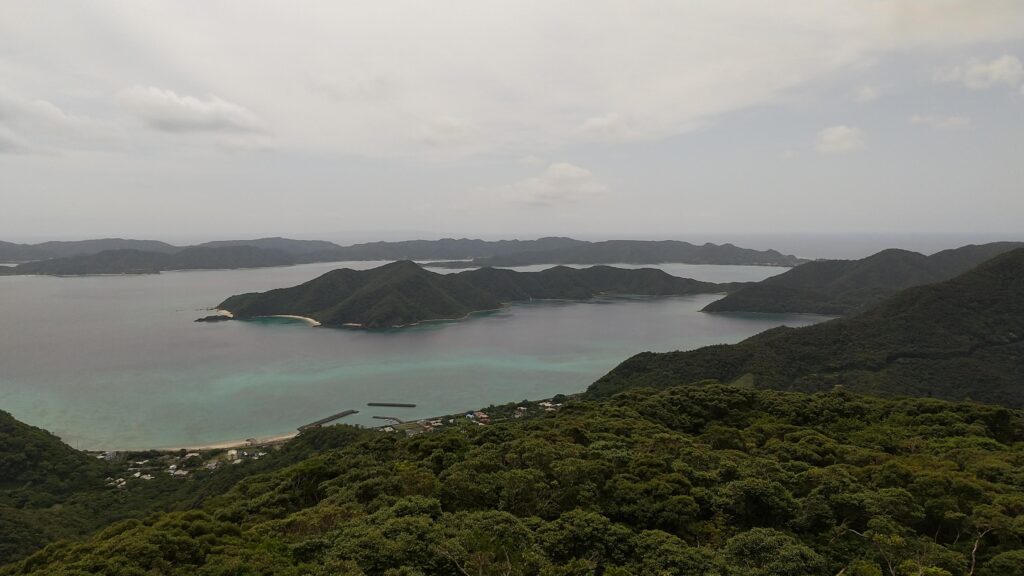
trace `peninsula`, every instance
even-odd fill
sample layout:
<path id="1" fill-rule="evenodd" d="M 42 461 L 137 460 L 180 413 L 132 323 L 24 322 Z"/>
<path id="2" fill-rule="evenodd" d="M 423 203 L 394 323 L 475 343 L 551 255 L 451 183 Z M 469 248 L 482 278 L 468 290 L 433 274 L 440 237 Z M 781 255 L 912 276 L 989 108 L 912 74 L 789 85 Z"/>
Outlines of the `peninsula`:
<path id="1" fill-rule="evenodd" d="M 887 249 L 860 260 L 822 260 L 806 263 L 780 274 L 756 283 L 752 283 L 707 306 L 705 312 L 809 313 L 831 315 L 842 315 L 862 310 L 904 289 L 920 285 L 948 280 L 998 255 L 1024 246 L 1021 242 L 996 242 L 980 245 L 969 245 L 954 249 L 944 250 L 928 256 L 907 250 Z"/>
<path id="2" fill-rule="evenodd" d="M 774 328 L 734 345 L 710 346 L 687 352 L 642 353 L 630 358 L 589 388 L 591 397 L 606 397 L 633 387 L 660 388 L 710 379 L 792 391 L 827 391 L 838 385 L 862 393 L 935 397 L 952 400 L 972 400 L 1024 408 L 1024 362 L 1024 247 L 993 258 L 954 279 L 907 289 L 862 312 L 805 328 Z"/>
<path id="3" fill-rule="evenodd" d="M 411 261 L 398 261 L 370 270 L 338 269 L 295 287 L 232 296 L 217 306 L 237 319 L 271 316 L 299 316 L 312 319 L 324 325 L 369 328 L 401 327 L 425 321 L 459 319 L 476 312 L 498 309 L 510 302 L 534 300 L 582 300 L 605 294 L 660 296 L 729 292 L 742 284 L 717 284 L 676 277 L 656 269 L 626 269 L 604 266 L 578 269 L 560 266 L 539 272 L 525 272 L 488 268 L 446 275 L 429 271 Z"/>

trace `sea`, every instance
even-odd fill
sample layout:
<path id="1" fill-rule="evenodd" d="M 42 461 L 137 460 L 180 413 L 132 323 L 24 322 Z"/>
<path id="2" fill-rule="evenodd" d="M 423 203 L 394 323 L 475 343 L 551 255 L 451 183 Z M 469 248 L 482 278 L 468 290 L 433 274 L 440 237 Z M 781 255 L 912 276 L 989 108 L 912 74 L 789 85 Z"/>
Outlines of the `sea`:
<path id="1" fill-rule="evenodd" d="M 460 321 L 429 323 L 409 328 L 373 331 L 316 327 L 286 319 L 193 323 L 229 295 L 295 285 L 337 268 L 369 269 L 383 262 L 322 263 L 263 269 L 165 272 L 157 275 L 62 277 L 0 276 L 0 408 L 26 423 L 49 430 L 77 449 L 114 450 L 192 446 L 288 433 L 305 424 L 350 408 L 360 412 L 339 422 L 379 427 L 381 415 L 410 420 L 477 409 L 491 405 L 579 392 L 628 357 L 639 352 L 685 350 L 718 343 L 733 343 L 775 326 L 805 326 L 828 319 L 819 315 L 711 314 L 699 311 L 721 295 L 600 298 L 592 301 L 523 303 Z M 665 264 L 658 267 L 674 275 L 716 282 L 757 281 L 787 270 L 775 267 Z M 368 407 L 368 402 L 412 403 L 416 408 Z"/>

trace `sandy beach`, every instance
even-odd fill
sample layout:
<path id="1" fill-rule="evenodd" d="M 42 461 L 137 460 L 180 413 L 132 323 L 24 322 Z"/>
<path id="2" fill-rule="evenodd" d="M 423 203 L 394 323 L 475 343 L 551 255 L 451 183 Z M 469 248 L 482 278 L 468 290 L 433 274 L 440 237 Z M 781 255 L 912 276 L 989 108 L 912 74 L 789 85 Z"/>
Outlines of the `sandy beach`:
<path id="1" fill-rule="evenodd" d="M 182 450 L 195 451 L 199 451 L 240 448 L 251 446 L 271 444 L 288 441 L 297 436 L 299 432 L 298 431 L 274 436 L 260 437 L 249 439 L 232 440 L 202 445 L 192 445 L 163 448 L 157 449 L 163 451 L 177 451 Z"/>
<path id="2" fill-rule="evenodd" d="M 314 327 L 321 326 L 320 322 L 312 318 L 302 316 L 294 315 L 272 315 L 268 317 L 283 318 L 287 318 L 292 319 L 301 320 Z"/>

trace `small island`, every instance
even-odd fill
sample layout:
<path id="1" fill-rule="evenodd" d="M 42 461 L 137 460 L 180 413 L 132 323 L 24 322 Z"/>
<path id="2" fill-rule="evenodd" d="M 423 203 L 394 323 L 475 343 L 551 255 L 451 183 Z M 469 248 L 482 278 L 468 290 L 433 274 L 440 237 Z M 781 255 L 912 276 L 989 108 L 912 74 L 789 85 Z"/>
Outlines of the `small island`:
<path id="1" fill-rule="evenodd" d="M 538 272 L 519 272 L 505 269 L 485 268 L 453 274 L 441 274 L 429 271 L 411 261 L 398 261 L 369 270 L 337 269 L 295 287 L 231 296 L 216 307 L 239 319 L 278 316 L 304 317 L 325 326 L 359 328 L 391 328 L 407 326 L 427 321 L 462 319 L 473 313 L 500 309 L 508 303 L 535 300 L 584 300 L 603 295 L 629 295 L 662 296 L 730 292 L 745 284 L 739 283 L 717 284 L 672 276 L 656 268 L 626 269 L 607 266 L 598 266 L 582 269 L 559 266 Z"/>

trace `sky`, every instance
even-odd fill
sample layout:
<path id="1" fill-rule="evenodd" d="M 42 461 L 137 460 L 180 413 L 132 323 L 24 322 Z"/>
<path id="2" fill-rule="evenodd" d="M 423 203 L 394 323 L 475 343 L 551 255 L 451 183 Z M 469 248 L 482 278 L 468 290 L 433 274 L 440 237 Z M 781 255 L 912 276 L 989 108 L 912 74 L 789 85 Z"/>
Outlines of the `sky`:
<path id="1" fill-rule="evenodd" d="M 530 1 L 352 2 L 14 0 L 0 3 L 0 239 L 19 241 L 110 236 L 183 240 L 279 235 L 337 240 L 461 235 L 528 238 L 554 234 L 593 238 L 656 237 L 719 241 L 770 234 L 950 235 L 1024 238 L 1024 2 L 1017 0 L 763 0 L 575 2 Z"/>

